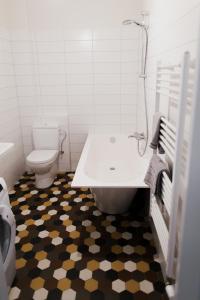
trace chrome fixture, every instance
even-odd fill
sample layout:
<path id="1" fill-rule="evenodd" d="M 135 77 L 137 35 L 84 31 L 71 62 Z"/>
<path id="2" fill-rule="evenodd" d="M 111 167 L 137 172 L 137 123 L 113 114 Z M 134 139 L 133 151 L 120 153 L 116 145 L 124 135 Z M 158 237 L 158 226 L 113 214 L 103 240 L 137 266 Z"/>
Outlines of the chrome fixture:
<path id="1" fill-rule="evenodd" d="M 143 22 L 139 22 L 135 20 L 133 20 L 127 19 L 129 20 L 125 20 L 121 23 L 124 25 L 129 25 L 134 24 L 140 27 L 144 30 L 145 34 L 145 47 L 143 42 L 142 59 L 142 68 L 141 73 L 139 76 L 139 78 L 143 79 L 144 97 L 145 110 L 146 126 L 146 138 L 143 132 L 142 134 L 139 133 L 135 133 L 134 136 L 137 139 L 138 143 L 138 152 L 140 156 L 143 156 L 145 153 L 147 148 L 149 136 L 149 125 L 147 103 L 147 99 L 146 82 L 147 76 L 146 71 L 147 63 L 148 43 L 149 38 L 148 37 L 148 27 L 145 23 L 144 21 Z M 143 151 L 141 153 L 140 149 L 140 145 L 139 145 L 141 140 L 145 140 L 145 146 Z M 147 16 L 147 14 L 148 13 L 144 12 L 142 14 L 144 20 L 145 16 Z"/>
<path id="2" fill-rule="evenodd" d="M 128 138 L 134 138 L 138 141 L 145 140 L 145 136 L 144 132 L 140 133 L 136 132 L 133 134 L 128 136 Z"/>

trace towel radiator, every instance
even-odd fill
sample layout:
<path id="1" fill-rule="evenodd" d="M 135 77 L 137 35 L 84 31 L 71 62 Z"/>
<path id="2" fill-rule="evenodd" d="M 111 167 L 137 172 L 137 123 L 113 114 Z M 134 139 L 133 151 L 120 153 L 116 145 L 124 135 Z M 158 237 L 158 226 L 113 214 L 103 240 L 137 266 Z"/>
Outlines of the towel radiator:
<path id="1" fill-rule="evenodd" d="M 173 175 L 171 181 L 167 174 L 164 174 L 162 181 L 162 201 L 169 217 L 169 225 L 167 226 L 155 197 L 152 196 L 151 203 L 151 214 L 157 234 L 165 262 L 166 266 L 166 275 L 168 278 L 175 279 L 176 275 L 177 239 L 178 231 L 177 222 L 179 210 L 180 198 L 179 192 L 181 183 L 181 176 L 184 172 L 184 165 L 183 163 L 186 156 L 187 148 L 187 144 L 185 143 L 186 121 L 185 117 L 191 109 L 193 90 L 193 83 L 195 66 L 195 62 L 190 60 L 190 55 L 187 51 L 184 55 L 182 63 L 175 65 L 168 65 L 162 66 L 159 62 L 157 69 L 156 94 L 156 112 L 161 110 L 162 99 L 167 100 L 169 104 L 167 113 L 161 119 L 159 142 L 166 154 L 161 157 L 171 164 Z M 170 120 L 170 108 L 171 106 L 176 108 L 178 112 L 178 120 L 175 126 Z"/>

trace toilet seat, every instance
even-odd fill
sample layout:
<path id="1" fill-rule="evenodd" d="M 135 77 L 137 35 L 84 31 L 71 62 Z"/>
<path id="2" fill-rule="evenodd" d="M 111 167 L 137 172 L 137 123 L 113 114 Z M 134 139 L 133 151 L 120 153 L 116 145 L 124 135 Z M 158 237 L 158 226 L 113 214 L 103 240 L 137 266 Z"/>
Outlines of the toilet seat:
<path id="1" fill-rule="evenodd" d="M 26 160 L 29 165 L 40 165 L 53 163 L 56 159 L 58 155 L 58 151 L 56 150 L 33 150 L 28 156 Z"/>

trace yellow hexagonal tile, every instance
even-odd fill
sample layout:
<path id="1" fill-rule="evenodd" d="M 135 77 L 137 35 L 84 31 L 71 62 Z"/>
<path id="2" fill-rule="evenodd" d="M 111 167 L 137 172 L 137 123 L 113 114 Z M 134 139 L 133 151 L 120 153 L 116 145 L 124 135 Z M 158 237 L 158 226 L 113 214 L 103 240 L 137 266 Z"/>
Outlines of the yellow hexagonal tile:
<path id="1" fill-rule="evenodd" d="M 98 269 L 99 269 L 99 262 L 95 260 L 92 260 L 87 263 L 87 268 L 92 271 L 94 271 Z"/>
<path id="2" fill-rule="evenodd" d="M 26 230 L 22 230 L 24 231 L 20 231 L 18 234 L 19 237 L 22 238 L 27 237 L 29 234 L 30 233 Z"/>
<path id="3" fill-rule="evenodd" d="M 35 254 L 35 258 L 39 261 L 45 259 L 47 257 L 47 253 L 44 251 L 40 251 Z"/>
<path id="4" fill-rule="evenodd" d="M 12 202 L 11 205 L 13 207 L 18 205 L 20 203 L 16 200 Z"/>
<path id="5" fill-rule="evenodd" d="M 69 289 L 71 286 L 71 281 L 69 279 L 65 278 L 64 278 L 60 280 L 59 279 L 57 286 L 59 289 L 63 291 Z"/>
<path id="6" fill-rule="evenodd" d="M 64 261 L 62 265 L 62 268 L 66 270 L 68 270 L 73 269 L 75 265 L 75 261 L 69 259 L 69 260 Z"/>
<path id="7" fill-rule="evenodd" d="M 43 199 L 47 198 L 48 196 L 48 194 L 44 193 L 42 194 L 40 194 L 39 197 Z"/>
<path id="8" fill-rule="evenodd" d="M 23 197 L 27 199 L 31 198 L 32 196 L 32 194 L 28 193 L 23 196 Z"/>
<path id="9" fill-rule="evenodd" d="M 72 197 L 71 196 L 70 194 L 64 194 L 63 197 L 64 199 L 68 199 Z"/>
<path id="10" fill-rule="evenodd" d="M 122 247 L 118 245 L 114 245 L 113 247 L 112 245 L 111 251 L 116 254 L 120 254 L 122 251 Z"/>
<path id="11" fill-rule="evenodd" d="M 43 215 L 42 215 L 41 219 L 45 221 L 49 220 L 51 217 L 49 214 L 45 214 Z"/>
<path id="12" fill-rule="evenodd" d="M 24 252 L 28 252 L 32 250 L 33 246 L 31 243 L 27 243 L 25 244 L 21 247 L 22 252 L 23 251 Z"/>
<path id="13" fill-rule="evenodd" d="M 70 253 L 76 252 L 78 247 L 76 246 L 78 245 L 72 244 L 71 244 L 66 247 L 66 251 Z"/>
<path id="14" fill-rule="evenodd" d="M 143 261 L 141 261 L 137 263 L 137 269 L 142 272 L 144 273 L 149 271 L 150 269 L 149 264 Z"/>
<path id="15" fill-rule="evenodd" d="M 90 292 L 92 292 L 98 289 L 98 282 L 97 281 L 93 279 L 90 279 L 86 281 L 85 284 L 85 289 L 89 291 Z"/>
<path id="16" fill-rule="evenodd" d="M 30 285 L 32 289 L 37 290 L 43 287 L 44 286 L 44 282 L 45 282 L 43 278 L 39 277 L 36 278 L 31 281 L 31 285 Z"/>
<path id="17" fill-rule="evenodd" d="M 132 293 L 135 293 L 140 290 L 140 287 L 138 282 L 132 279 L 128 281 L 125 283 L 125 285 L 127 290 Z"/>
<path id="18" fill-rule="evenodd" d="M 79 197 L 80 198 L 85 199 L 83 198 L 87 198 L 87 195 L 83 194 L 80 194 Z"/>
<path id="19" fill-rule="evenodd" d="M 146 252 L 145 248 L 144 247 L 139 245 L 140 246 L 136 246 L 134 249 L 134 252 L 140 255 L 144 255 Z"/>
<path id="20" fill-rule="evenodd" d="M 59 232 L 55 230 L 50 232 L 49 233 L 49 237 L 54 238 L 58 237 L 59 236 Z"/>
<path id="21" fill-rule="evenodd" d="M 19 259 L 17 259 L 16 262 L 16 268 L 17 270 L 22 268 L 26 265 L 27 261 L 25 259 L 21 258 Z"/>
<path id="22" fill-rule="evenodd" d="M 35 221 L 33 219 L 29 219 L 25 221 L 25 224 L 28 226 L 33 225 Z"/>
<path id="23" fill-rule="evenodd" d="M 63 210 L 65 211 L 69 211 L 73 208 L 71 206 L 67 205 L 63 207 Z"/>
<path id="24" fill-rule="evenodd" d="M 52 205 L 52 202 L 51 201 L 47 201 L 42 204 L 47 207 L 48 207 Z"/>
<path id="25" fill-rule="evenodd" d="M 86 238 L 84 241 L 84 244 L 88 246 L 94 245 L 95 244 L 95 240 L 89 237 L 90 238 Z"/>
<path id="26" fill-rule="evenodd" d="M 24 210 L 28 210 L 29 208 L 29 206 L 27 205 L 22 205 L 21 207 L 20 205 L 20 210 L 23 211 Z"/>
<path id="27" fill-rule="evenodd" d="M 111 235 L 112 239 L 113 239 L 117 240 L 121 238 L 121 233 L 116 231 L 117 232 L 112 232 Z"/>
<path id="28" fill-rule="evenodd" d="M 69 219 L 63 221 L 63 225 L 68 226 L 72 225 L 72 221 Z"/>
<path id="29" fill-rule="evenodd" d="M 86 231 L 91 233 L 92 232 L 96 231 L 96 227 L 92 225 L 86 227 Z"/>
<path id="30" fill-rule="evenodd" d="M 75 231 L 69 233 L 69 236 L 73 239 L 79 238 L 80 236 L 80 232 L 79 232 L 75 230 Z"/>
<path id="31" fill-rule="evenodd" d="M 124 268 L 124 263 L 122 263 L 122 262 L 118 260 L 113 262 L 112 262 L 111 266 L 112 264 L 112 269 L 118 272 L 122 271 Z"/>

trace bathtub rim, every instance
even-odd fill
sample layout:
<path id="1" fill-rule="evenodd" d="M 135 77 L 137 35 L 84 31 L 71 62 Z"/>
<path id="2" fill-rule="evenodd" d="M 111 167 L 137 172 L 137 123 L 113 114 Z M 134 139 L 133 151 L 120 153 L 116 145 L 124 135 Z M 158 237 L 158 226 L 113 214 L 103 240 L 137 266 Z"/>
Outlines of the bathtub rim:
<path id="1" fill-rule="evenodd" d="M 145 181 L 137 180 L 133 184 L 132 180 L 128 180 L 124 182 L 104 182 L 93 179 L 87 175 L 84 171 L 85 164 L 88 156 L 89 150 L 90 145 L 93 138 L 98 135 L 104 135 L 108 136 L 119 135 L 125 135 L 127 134 L 116 133 L 110 134 L 93 133 L 89 133 L 80 157 L 75 173 L 74 177 L 72 181 L 71 186 L 73 188 L 82 188 L 80 187 L 87 188 L 137 188 L 150 188 L 143 182 Z M 143 158 L 149 161 L 150 161 L 150 156 L 148 155 Z"/>

